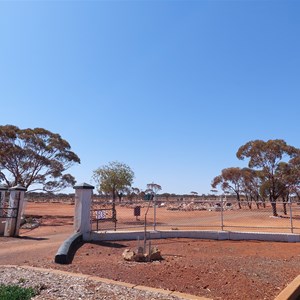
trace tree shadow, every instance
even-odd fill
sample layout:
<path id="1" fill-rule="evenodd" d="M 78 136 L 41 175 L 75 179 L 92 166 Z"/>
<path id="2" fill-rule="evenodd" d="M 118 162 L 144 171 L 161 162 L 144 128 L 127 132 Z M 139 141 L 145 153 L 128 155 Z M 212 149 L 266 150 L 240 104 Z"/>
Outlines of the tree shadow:
<path id="1" fill-rule="evenodd" d="M 91 241 L 87 243 L 90 244 L 97 245 L 99 246 L 111 248 L 126 248 L 127 246 L 123 244 L 113 242 L 101 241 Z"/>
<path id="2" fill-rule="evenodd" d="M 281 215 L 278 217 L 286 219 L 290 219 L 290 216 L 288 215 Z M 293 214 L 292 219 L 299 220 L 300 220 L 300 215 L 294 215 Z"/>
<path id="3" fill-rule="evenodd" d="M 50 240 L 47 238 L 37 237 L 23 236 L 19 236 L 16 238 L 26 240 L 33 240 L 37 241 Z"/>
<path id="4" fill-rule="evenodd" d="M 129 221 L 121 222 L 123 223 L 119 224 L 119 227 L 122 227 L 122 224 L 127 225 L 137 225 L 142 226 L 140 225 L 145 225 L 145 224 L 144 220 L 137 220 L 135 221 Z M 147 227 L 155 226 L 153 222 L 147 222 Z M 156 222 L 156 225 L 165 225 L 168 223 L 160 222 Z"/>

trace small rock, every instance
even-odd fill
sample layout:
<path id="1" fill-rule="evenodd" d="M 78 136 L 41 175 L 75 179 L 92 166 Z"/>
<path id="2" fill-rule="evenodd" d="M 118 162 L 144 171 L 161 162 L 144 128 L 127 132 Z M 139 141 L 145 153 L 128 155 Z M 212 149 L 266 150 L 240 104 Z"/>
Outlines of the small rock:
<path id="1" fill-rule="evenodd" d="M 163 259 L 161 255 L 161 251 L 157 248 L 155 247 L 151 249 L 151 254 L 150 252 L 149 259 L 150 261 L 161 260 Z"/>
<path id="2" fill-rule="evenodd" d="M 148 255 L 145 255 L 141 253 L 138 253 L 134 255 L 133 260 L 137 262 L 144 262 L 148 260 Z"/>
<path id="3" fill-rule="evenodd" d="M 129 261 L 133 261 L 134 255 L 135 257 L 135 252 L 130 250 L 131 249 L 125 249 L 122 255 L 124 259 L 124 260 Z"/>

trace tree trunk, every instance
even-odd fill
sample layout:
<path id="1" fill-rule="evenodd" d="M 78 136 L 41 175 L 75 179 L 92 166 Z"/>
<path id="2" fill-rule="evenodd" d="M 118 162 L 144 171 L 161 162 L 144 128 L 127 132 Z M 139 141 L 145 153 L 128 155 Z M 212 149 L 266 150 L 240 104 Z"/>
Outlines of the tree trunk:
<path id="1" fill-rule="evenodd" d="M 259 198 L 259 197 L 257 194 L 255 199 L 254 197 L 255 204 L 256 202 L 257 209 L 260 209 Z"/>
<path id="2" fill-rule="evenodd" d="M 287 214 L 286 204 L 288 203 L 284 202 L 283 205 L 283 211 L 284 215 L 288 215 Z"/>
<path id="3" fill-rule="evenodd" d="M 241 210 L 240 197 L 239 193 L 235 193 L 237 194 L 237 198 L 239 210 L 240 208 Z"/>
<path id="4" fill-rule="evenodd" d="M 271 204 L 272 208 L 273 216 L 278 216 L 277 211 L 276 202 L 272 200 L 271 199 Z"/>
<path id="5" fill-rule="evenodd" d="M 244 195 L 246 196 L 246 199 L 248 207 L 251 211 L 252 207 L 251 198 L 247 195 L 249 194 Z"/>
<path id="6" fill-rule="evenodd" d="M 287 210 L 286 206 L 288 201 L 288 195 L 285 200 L 285 197 L 282 197 L 283 203 L 283 211 L 284 215 L 287 215 Z"/>
<path id="7" fill-rule="evenodd" d="M 296 194 L 296 195 L 298 199 L 297 204 L 300 204 L 300 195 L 297 191 Z"/>
<path id="8" fill-rule="evenodd" d="M 119 203 L 121 203 L 122 198 L 122 194 L 120 193 L 118 193 Z"/>
<path id="9" fill-rule="evenodd" d="M 115 222 L 115 231 L 116 229 L 116 210 L 115 206 L 116 198 L 116 192 L 114 189 L 113 193 L 113 197 L 112 210 L 112 217 Z"/>

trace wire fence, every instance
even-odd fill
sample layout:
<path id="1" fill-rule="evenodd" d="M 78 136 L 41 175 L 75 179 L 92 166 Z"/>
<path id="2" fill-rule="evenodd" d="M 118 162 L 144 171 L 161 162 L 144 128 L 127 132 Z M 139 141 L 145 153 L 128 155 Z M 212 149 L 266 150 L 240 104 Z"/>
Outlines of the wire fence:
<path id="1" fill-rule="evenodd" d="M 232 200 L 228 201 L 226 199 L 200 200 L 195 201 L 179 199 L 181 200 L 161 202 L 163 201 L 137 201 L 133 203 L 129 201 L 113 204 L 112 201 L 98 201 L 93 203 L 91 211 L 92 231 L 123 230 L 139 230 L 144 229 L 146 224 L 147 230 L 213 230 L 236 231 L 259 231 L 285 233 L 289 232 L 294 233 L 300 233 L 300 205 L 296 202 L 278 202 L 271 204 L 270 202 L 258 203 Z"/>

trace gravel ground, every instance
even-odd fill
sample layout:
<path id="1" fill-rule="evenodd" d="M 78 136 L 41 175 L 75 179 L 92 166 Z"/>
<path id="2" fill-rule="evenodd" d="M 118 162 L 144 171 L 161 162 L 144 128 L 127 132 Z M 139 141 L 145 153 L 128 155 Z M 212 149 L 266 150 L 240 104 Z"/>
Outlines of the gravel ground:
<path id="1" fill-rule="evenodd" d="M 122 286 L 117 284 L 100 282 L 100 281 L 87 278 L 87 276 L 75 276 L 48 271 L 43 272 L 39 270 L 29 269 L 21 267 L 7 266 L 0 266 L 0 284 L 10 284 L 17 285 L 21 287 L 31 287 L 38 291 L 39 294 L 32 299 L 38 300 L 71 299 L 94 300 L 98 299 L 109 300 L 142 300 L 146 299 L 161 300 L 178 300 L 187 299 L 179 297 L 157 292 L 138 289 Z"/>

